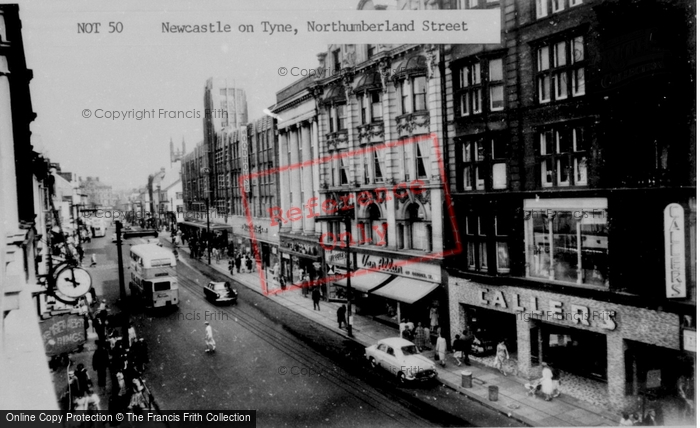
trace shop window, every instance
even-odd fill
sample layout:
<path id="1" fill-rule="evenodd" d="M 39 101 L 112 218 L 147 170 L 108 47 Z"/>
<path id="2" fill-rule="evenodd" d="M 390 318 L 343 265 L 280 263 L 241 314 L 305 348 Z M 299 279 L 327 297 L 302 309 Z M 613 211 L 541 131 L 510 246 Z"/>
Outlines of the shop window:
<path id="1" fill-rule="evenodd" d="M 542 187 L 551 187 L 555 186 L 562 187 L 574 185 L 579 186 L 587 185 L 587 167 L 586 144 L 584 134 L 584 128 L 580 126 L 572 127 L 547 128 L 540 131 L 539 135 L 540 145 L 539 149 L 540 163 L 540 174 Z"/>
<path id="2" fill-rule="evenodd" d="M 507 148 L 505 139 L 501 136 L 497 136 L 489 138 L 482 137 L 473 140 L 467 141 L 462 144 L 462 157 L 461 161 L 462 177 L 462 189 L 466 191 L 473 190 L 493 190 L 506 189 L 508 184 L 507 177 Z"/>
<path id="3" fill-rule="evenodd" d="M 536 51 L 536 63 L 537 67 L 536 82 L 538 90 L 538 100 L 540 104 L 550 102 L 553 96 L 555 100 L 560 100 L 585 95 L 585 74 L 584 41 L 583 35 L 550 43 L 540 47 Z"/>
<path id="4" fill-rule="evenodd" d="M 606 205 L 580 205 L 587 208 L 573 209 L 553 206 L 550 199 L 545 207 L 538 207 L 535 201 L 526 201 L 525 216 L 527 263 L 527 276 L 576 284 L 602 286 L 608 286 L 608 230 Z"/>
<path id="5" fill-rule="evenodd" d="M 584 0 L 535 0 L 535 8 L 536 18 L 541 18 L 557 13 L 561 12 L 569 8 L 577 6 L 582 4 Z"/>

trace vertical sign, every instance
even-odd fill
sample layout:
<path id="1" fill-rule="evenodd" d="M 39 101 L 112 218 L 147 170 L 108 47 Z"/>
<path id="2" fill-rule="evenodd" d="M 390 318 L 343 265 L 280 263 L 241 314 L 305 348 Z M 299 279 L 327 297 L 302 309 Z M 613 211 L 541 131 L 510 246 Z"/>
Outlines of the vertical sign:
<path id="1" fill-rule="evenodd" d="M 686 298 L 686 292 L 685 251 L 685 240 L 684 211 L 681 205 L 673 203 L 667 206 L 664 211 L 664 231 L 665 253 L 666 287 L 666 296 L 669 298 Z"/>
<path id="2" fill-rule="evenodd" d="M 249 172 L 248 155 L 248 147 L 247 130 L 247 126 L 240 126 L 239 137 L 241 149 L 242 165 L 242 174 L 245 178 L 244 179 L 244 192 L 249 194 L 250 190 L 250 180 L 248 176 Z"/>

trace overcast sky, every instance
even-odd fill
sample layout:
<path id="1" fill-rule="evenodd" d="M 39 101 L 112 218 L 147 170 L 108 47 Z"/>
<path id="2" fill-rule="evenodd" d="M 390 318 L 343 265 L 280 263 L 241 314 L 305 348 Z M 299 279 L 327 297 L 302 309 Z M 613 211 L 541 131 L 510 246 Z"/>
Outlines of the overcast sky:
<path id="1" fill-rule="evenodd" d="M 179 145 L 184 137 L 189 152 L 202 137 L 202 119 L 167 119 L 121 120 L 95 119 L 95 110 L 136 110 L 203 111 L 203 90 L 206 79 L 211 76 L 233 77 L 247 93 L 249 120 L 261 118 L 263 109 L 274 104 L 276 92 L 294 81 L 295 77 L 278 75 L 279 67 L 316 68 L 318 54 L 328 44 L 321 37 L 301 43 L 298 39 L 257 34 L 244 37 L 238 33 L 193 35 L 163 35 L 160 22 L 191 24 L 240 20 L 248 13 L 242 10 L 355 10 L 359 0 L 270 0 L 250 2 L 197 2 L 121 1 L 117 2 L 33 0 L 19 3 L 27 64 L 35 72 L 30 88 L 36 119 L 32 126 L 35 147 L 60 164 L 63 171 L 75 172 L 81 177 L 96 176 L 117 188 L 145 186 L 149 174 L 163 167 L 169 168 L 169 142 L 171 138 Z M 77 25 L 82 22 L 101 22 L 100 34 L 78 34 Z M 123 31 L 118 34 L 108 34 L 108 22 L 123 22 Z M 93 112 L 90 118 L 83 118 L 85 108 Z"/>

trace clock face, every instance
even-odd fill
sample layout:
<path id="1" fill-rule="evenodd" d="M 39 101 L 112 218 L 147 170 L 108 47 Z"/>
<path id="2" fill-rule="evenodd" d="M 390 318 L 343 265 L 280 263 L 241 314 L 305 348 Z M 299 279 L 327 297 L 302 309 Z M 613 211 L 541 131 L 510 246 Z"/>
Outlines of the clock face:
<path id="1" fill-rule="evenodd" d="M 56 285 L 57 291 L 67 298 L 76 299 L 86 294 L 90 289 L 92 281 L 88 272 L 81 268 L 75 267 L 66 267 L 59 272 L 56 277 Z"/>

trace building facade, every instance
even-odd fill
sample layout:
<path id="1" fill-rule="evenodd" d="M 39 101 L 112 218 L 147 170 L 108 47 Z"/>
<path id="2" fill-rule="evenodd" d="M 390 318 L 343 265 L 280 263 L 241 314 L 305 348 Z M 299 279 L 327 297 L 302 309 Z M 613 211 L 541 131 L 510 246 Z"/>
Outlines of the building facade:
<path id="1" fill-rule="evenodd" d="M 81 176 L 79 179 L 80 193 L 87 195 L 89 208 L 106 207 L 112 207 L 114 200 L 111 186 L 105 183 L 100 181 L 99 177 L 93 177 L 87 176 L 84 181 Z"/>
<path id="2" fill-rule="evenodd" d="M 693 83 L 695 42 L 686 22 L 694 22 L 695 7 L 684 2 L 521 1 L 505 0 L 498 2 L 454 2 L 451 7 L 501 7 L 503 31 L 501 45 L 446 45 L 446 83 L 452 102 L 447 102 L 449 188 L 455 207 L 458 239 L 445 245 L 463 250 L 447 260 L 452 331 L 470 327 L 482 344 L 476 352 L 488 355 L 499 340 L 504 340 L 524 375 L 535 376 L 540 362 L 546 362 L 601 392 L 594 397 L 580 396 L 619 410 L 634 406 L 640 396 L 652 396 L 669 401 L 675 396 L 678 378 L 692 376 L 695 370 L 695 215 L 695 88 Z"/>

